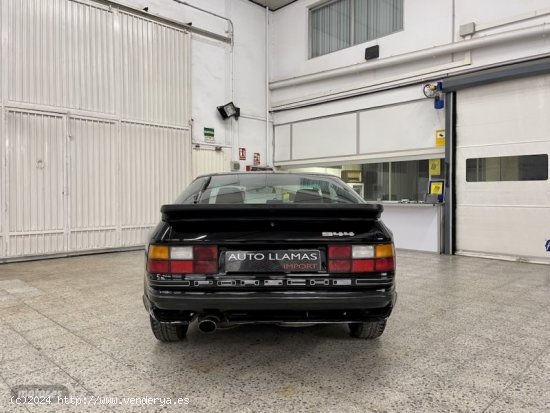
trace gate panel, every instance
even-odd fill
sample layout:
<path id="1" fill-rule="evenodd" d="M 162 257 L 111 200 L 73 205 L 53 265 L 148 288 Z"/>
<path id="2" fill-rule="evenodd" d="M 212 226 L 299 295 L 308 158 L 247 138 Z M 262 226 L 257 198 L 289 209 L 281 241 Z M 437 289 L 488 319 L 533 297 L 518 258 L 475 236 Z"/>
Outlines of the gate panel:
<path id="1" fill-rule="evenodd" d="M 153 16 L 143 16 L 115 3 L 90 0 L 0 0 L 0 117 L 0 159 L 0 260 L 141 245 L 152 227 L 158 222 L 160 203 L 172 201 L 188 182 L 191 174 L 189 59 L 190 35 L 184 28 Z"/>
<path id="2" fill-rule="evenodd" d="M 122 123 L 121 128 L 122 141 L 120 145 L 123 149 L 121 167 L 122 186 L 120 191 L 121 195 L 122 245 L 135 245 L 144 243 L 149 232 L 160 220 L 160 208 L 161 204 L 172 202 L 185 187 L 188 181 L 186 164 L 189 162 L 185 155 L 189 153 L 189 132 L 182 129 L 163 127 L 134 123 Z"/>
<path id="3" fill-rule="evenodd" d="M 230 164 L 229 149 L 218 150 L 210 149 L 194 148 L 192 154 L 193 178 L 204 174 L 215 173 L 228 172 Z"/>
<path id="4" fill-rule="evenodd" d="M 187 88 L 187 76 L 189 40 L 189 35 L 185 32 L 170 26 L 163 25 L 141 17 L 121 12 L 120 17 L 120 26 L 122 50 L 122 119 L 146 121 L 150 123 L 169 125 L 186 126 L 189 118 L 187 97 L 187 93 L 180 93 Z"/>
<path id="5" fill-rule="evenodd" d="M 57 253 L 65 251 L 64 238 L 65 219 L 64 186 L 65 144 L 64 118 L 60 116 L 27 112 L 7 111 L 7 170 L 9 185 L 8 200 L 9 220 L 8 225 L 9 231 L 8 256 L 18 256 Z"/>
<path id="6" fill-rule="evenodd" d="M 9 15 L 7 32 L 8 36 L 9 74 L 8 98 L 12 102 L 21 102 L 79 109 L 105 113 L 114 113 L 114 76 L 113 13 L 104 6 L 64 0 L 14 0 L 6 2 Z"/>
<path id="7" fill-rule="evenodd" d="M 113 122 L 96 120 L 72 118 L 69 122 L 70 142 L 70 171 L 69 178 L 70 198 L 70 250 L 84 250 L 113 247 L 118 244 L 117 228 L 118 196 L 117 186 L 118 146 L 117 125 Z"/>

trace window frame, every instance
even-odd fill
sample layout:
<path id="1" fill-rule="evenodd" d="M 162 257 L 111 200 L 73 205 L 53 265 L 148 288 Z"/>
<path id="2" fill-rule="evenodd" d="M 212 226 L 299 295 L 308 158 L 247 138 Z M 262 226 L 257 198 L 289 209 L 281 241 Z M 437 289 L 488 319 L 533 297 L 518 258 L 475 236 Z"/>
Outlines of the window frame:
<path id="1" fill-rule="evenodd" d="M 488 183 L 516 182 L 520 182 L 524 183 L 529 182 L 546 182 L 550 180 L 550 175 L 548 172 L 548 167 L 550 160 L 550 156 L 546 153 L 537 153 L 533 154 L 511 155 L 494 156 L 490 156 L 474 158 L 474 157 L 465 159 L 465 182 L 469 184 Z M 517 158 L 519 163 L 520 158 L 535 157 L 543 157 L 546 161 L 546 168 L 541 170 L 546 171 L 546 179 L 507 179 L 503 174 L 504 170 L 502 162 L 507 159 Z M 482 170 L 481 161 L 486 161 L 488 160 L 498 160 L 499 166 L 498 164 L 499 179 L 487 179 L 486 174 L 486 167 L 483 175 Z M 475 162 L 475 177 L 470 177 L 468 173 L 469 169 L 468 165 Z"/>
<path id="2" fill-rule="evenodd" d="M 308 7 L 307 14 L 307 27 L 308 37 L 307 60 L 309 60 L 324 56 L 362 44 L 368 43 L 372 41 L 398 33 L 404 30 L 405 22 L 404 13 L 405 15 L 405 9 L 404 5 L 406 0 L 403 0 L 402 19 L 402 24 L 400 29 L 379 37 L 374 38 L 364 42 L 359 43 L 355 43 L 356 34 L 355 33 L 355 4 L 356 0 L 349 0 L 350 4 L 350 13 L 349 28 L 350 44 L 349 46 L 334 50 L 334 51 L 312 56 L 313 47 L 312 12 L 331 5 L 338 2 L 348 0 L 327 0 L 325 1 L 319 2 Z"/>
<path id="3" fill-rule="evenodd" d="M 368 202 L 393 203 L 398 203 L 402 202 L 404 198 L 397 197 L 397 199 L 392 199 L 393 185 L 393 179 L 396 172 L 395 164 L 407 162 L 420 162 L 424 161 L 428 162 L 432 159 L 439 159 L 442 164 L 444 163 L 444 158 L 443 154 L 440 154 L 425 158 L 413 158 L 385 160 L 374 159 L 364 163 L 364 165 L 381 165 L 388 164 L 388 171 L 382 173 L 387 173 L 388 185 L 388 200 L 382 199 L 381 200 L 369 198 L 367 191 L 367 181 L 365 178 L 364 183 L 365 187 L 363 197 Z M 429 181 L 432 179 L 446 179 L 445 175 L 445 171 L 442 167 L 440 175 L 434 175 L 430 176 L 428 171 L 426 191 L 427 194 L 429 191 Z M 407 202 L 414 203 L 423 203 L 425 199 L 418 199 L 414 200 L 409 198 Z M 419 174 L 416 177 L 417 186 L 418 184 Z M 420 198 L 418 196 L 421 192 L 417 191 L 417 198 Z"/>

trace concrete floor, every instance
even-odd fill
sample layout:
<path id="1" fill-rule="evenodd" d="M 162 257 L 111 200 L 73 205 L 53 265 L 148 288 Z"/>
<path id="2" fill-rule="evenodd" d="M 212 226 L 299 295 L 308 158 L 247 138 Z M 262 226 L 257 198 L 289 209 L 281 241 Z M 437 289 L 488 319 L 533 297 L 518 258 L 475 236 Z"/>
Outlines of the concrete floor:
<path id="1" fill-rule="evenodd" d="M 0 265 L 0 411 L 10 412 L 27 411 L 222 411 L 249 412 L 263 411 L 406 412 L 501 412 L 550 411 L 550 267 L 463 257 L 451 257 L 400 251 L 398 257 L 398 304 L 383 336 L 379 340 L 363 341 L 350 338 L 344 325 L 298 328 L 267 326 L 244 326 L 204 336 L 192 325 L 187 339 L 180 343 L 161 344 L 154 339 L 141 301 L 143 256 L 142 251 Z M 172 406 L 80 405 L 21 406 L 10 404 L 10 387 L 23 384 L 54 384 L 68 386 L 72 396 L 189 398 L 189 405 L 177 408 Z"/>

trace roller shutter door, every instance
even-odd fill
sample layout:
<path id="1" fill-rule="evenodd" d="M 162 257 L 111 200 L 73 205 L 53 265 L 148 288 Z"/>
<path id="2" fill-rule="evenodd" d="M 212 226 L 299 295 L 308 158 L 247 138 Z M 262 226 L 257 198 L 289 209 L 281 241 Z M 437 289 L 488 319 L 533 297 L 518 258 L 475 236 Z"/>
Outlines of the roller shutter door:
<path id="1" fill-rule="evenodd" d="M 550 262 L 549 242 L 550 238 L 550 189 L 548 157 L 550 150 L 550 74 L 498 83 L 457 91 L 456 134 L 456 219 L 455 224 L 457 253 L 462 254 L 501 256 L 506 258 L 531 261 Z"/>

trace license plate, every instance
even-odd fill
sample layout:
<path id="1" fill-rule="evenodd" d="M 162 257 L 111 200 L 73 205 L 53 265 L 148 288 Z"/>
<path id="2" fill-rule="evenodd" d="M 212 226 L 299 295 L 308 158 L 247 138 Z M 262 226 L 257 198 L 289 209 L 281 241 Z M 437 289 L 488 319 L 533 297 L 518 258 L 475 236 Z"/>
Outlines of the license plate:
<path id="1" fill-rule="evenodd" d="M 225 268 L 226 272 L 253 272 L 260 273 L 281 272 L 285 273 L 304 272 L 316 272 L 321 270 L 320 250 L 268 250 L 266 251 L 227 251 L 225 254 Z"/>

